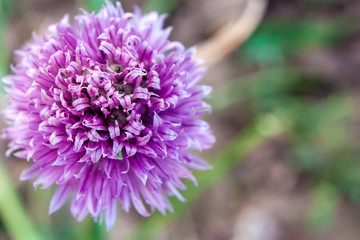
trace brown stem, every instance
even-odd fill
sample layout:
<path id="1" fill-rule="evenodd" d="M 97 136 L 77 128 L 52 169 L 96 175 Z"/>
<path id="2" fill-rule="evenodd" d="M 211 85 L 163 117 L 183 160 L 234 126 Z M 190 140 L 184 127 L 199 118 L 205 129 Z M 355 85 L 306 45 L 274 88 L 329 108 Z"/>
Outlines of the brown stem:
<path id="1" fill-rule="evenodd" d="M 195 57 L 204 59 L 209 66 L 213 65 L 222 60 L 225 56 L 231 52 L 245 41 L 255 30 L 259 24 L 264 15 L 267 4 L 267 0 L 247 0 L 241 16 L 237 19 L 226 24 L 222 27 L 209 39 L 201 43 L 197 46 L 198 51 Z"/>

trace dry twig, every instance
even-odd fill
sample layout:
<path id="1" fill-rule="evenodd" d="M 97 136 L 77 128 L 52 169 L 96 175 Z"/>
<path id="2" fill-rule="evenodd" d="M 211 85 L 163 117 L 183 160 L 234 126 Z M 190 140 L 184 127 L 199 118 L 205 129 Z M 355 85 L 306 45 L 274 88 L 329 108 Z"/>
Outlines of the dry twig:
<path id="1" fill-rule="evenodd" d="M 197 45 L 198 50 L 195 57 L 203 58 L 209 66 L 210 66 L 220 61 L 228 54 L 241 44 L 254 32 L 264 15 L 267 4 L 267 0 L 247 0 L 246 5 L 241 16 L 237 19 L 235 21 L 231 21 L 218 30 L 210 39 Z"/>

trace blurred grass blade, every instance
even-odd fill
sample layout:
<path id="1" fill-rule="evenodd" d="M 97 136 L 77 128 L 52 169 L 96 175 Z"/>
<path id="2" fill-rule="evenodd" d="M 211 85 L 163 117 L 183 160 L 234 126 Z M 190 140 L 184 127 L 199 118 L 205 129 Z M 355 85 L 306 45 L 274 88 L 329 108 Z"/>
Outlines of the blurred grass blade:
<path id="1" fill-rule="evenodd" d="M 6 5 L 8 5 L 12 4 L 8 2 L 3 0 L 0 0 L 0 47 L 2 51 L 0 55 L 0 79 L 4 76 L 6 75 L 8 68 L 8 62 L 7 55 L 8 57 L 8 52 L 7 48 L 3 47 L 5 46 L 5 36 L 6 24 L 7 11 L 10 7 Z M 3 90 L 1 87 L 1 91 Z M 2 87 L 2 82 L 1 85 Z"/>
<path id="2" fill-rule="evenodd" d="M 149 0 L 146 4 L 144 8 L 144 12 L 156 11 L 157 12 L 160 14 L 166 13 L 170 13 L 176 6 L 178 1 L 176 0 Z"/>
<path id="3" fill-rule="evenodd" d="M 136 230 L 128 240 L 137 240 L 156 239 L 156 235 L 165 229 L 165 227 L 178 217 L 184 214 L 184 213 L 195 200 L 206 190 L 215 184 L 233 169 L 239 162 L 245 156 L 255 149 L 261 143 L 268 139 L 284 132 L 286 124 L 274 115 L 266 115 L 260 119 L 254 124 L 250 126 L 237 137 L 228 144 L 227 147 L 214 157 L 211 162 L 213 170 L 195 173 L 198 181 L 198 187 L 187 181 L 187 190 L 181 193 L 187 199 L 185 203 L 172 198 L 173 201 L 174 213 L 171 213 L 166 216 L 163 216 L 157 213 L 140 223 Z"/>
<path id="4" fill-rule="evenodd" d="M 312 228 L 319 229 L 325 229 L 331 226 L 332 221 L 335 215 L 337 207 L 339 203 L 340 198 L 339 193 L 336 187 L 327 182 L 322 182 L 316 186 L 313 193 L 313 197 L 312 202 L 308 211 L 308 223 Z"/>
<path id="5" fill-rule="evenodd" d="M 72 234 L 71 238 L 66 238 L 68 239 L 81 240 L 105 240 L 109 239 L 108 233 L 107 233 L 105 224 L 104 223 L 100 224 L 99 223 L 94 221 L 94 219 L 90 218 L 86 219 L 80 223 L 76 223 L 77 227 L 76 228 L 69 226 L 67 227 L 70 227 L 69 231 L 76 231 Z"/>
<path id="6" fill-rule="evenodd" d="M 105 5 L 105 1 L 103 0 L 83 0 L 83 3 L 87 11 L 91 12 L 93 11 L 97 12 Z M 114 1 L 109 1 L 112 2 L 116 2 Z"/>
<path id="7" fill-rule="evenodd" d="M 283 63 L 286 58 L 292 55 L 295 55 L 310 49 L 321 48 L 328 46 L 332 46 L 341 42 L 354 31 L 349 19 L 345 16 L 340 15 L 337 17 L 332 19 L 320 20 L 317 18 L 307 18 L 300 21 L 288 21 L 268 19 L 268 21 L 264 21 L 259 27 L 259 28 L 238 51 L 239 59 L 262 65 L 266 64 Z"/>
<path id="8" fill-rule="evenodd" d="M 40 240 L 42 239 L 34 226 L 26 214 L 25 210 L 13 186 L 6 173 L 2 163 L 0 161 L 0 213 L 3 221 L 7 230 L 10 235 L 11 239 L 18 240 Z"/>
<path id="9" fill-rule="evenodd" d="M 271 81 L 270 76 L 272 79 L 274 75 L 277 79 L 285 79 L 282 77 L 283 73 L 283 68 L 279 68 L 269 69 L 265 69 L 249 76 L 245 76 L 240 79 L 236 79 L 228 83 L 221 86 L 216 87 L 211 94 L 211 98 L 206 99 L 204 100 L 212 106 L 212 111 L 216 112 L 226 108 L 236 103 L 248 100 L 252 93 L 251 90 L 255 84 L 262 85 L 265 81 L 269 82 Z"/>
<path id="10" fill-rule="evenodd" d="M 287 91 L 286 87 L 303 77 L 294 69 L 283 67 L 279 67 L 263 68 L 261 71 L 244 76 L 238 79 L 235 79 L 228 83 L 220 86 L 216 86 L 211 94 L 212 97 L 204 100 L 212 106 L 212 111 L 216 112 L 227 108 L 234 104 L 255 99 L 264 98 L 271 96 L 278 95 Z"/>

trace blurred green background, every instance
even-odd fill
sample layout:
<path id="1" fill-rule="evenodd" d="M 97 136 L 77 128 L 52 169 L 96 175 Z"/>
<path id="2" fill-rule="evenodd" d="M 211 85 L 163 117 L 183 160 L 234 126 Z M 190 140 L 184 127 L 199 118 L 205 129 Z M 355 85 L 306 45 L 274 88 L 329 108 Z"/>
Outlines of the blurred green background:
<path id="1" fill-rule="evenodd" d="M 211 171 L 194 173 L 199 180 L 199 187 L 194 187 L 190 182 L 184 194 L 188 201 L 184 204 L 173 198 L 175 211 L 164 217 L 157 214 L 147 219 L 141 218 L 134 212 L 127 214 L 120 212 L 115 228 L 108 232 L 90 218 L 81 223 L 75 223 L 70 214 L 68 205 L 49 217 L 47 213 L 52 190 L 34 191 L 30 182 L 19 182 L 18 175 L 27 165 L 25 160 L 1 157 L 6 174 L 0 171 L 0 199 L 5 206 L 13 207 L 12 217 L 2 213 L 0 221 L 0 240 L 15 239 L 14 232 L 23 233 L 23 239 L 70 239 L 159 239 L 174 240 L 178 239 L 209 240 L 308 240 L 329 239 L 360 240 L 360 230 L 357 226 L 360 220 L 360 113 L 357 108 L 360 104 L 359 84 L 360 66 L 360 2 L 355 0 L 269 0 L 265 17 L 256 32 L 241 46 L 224 60 L 211 68 L 203 83 L 214 87 L 212 97 L 206 100 L 213 106 L 213 113 L 205 118 L 211 123 L 218 142 L 212 150 L 201 153 L 215 167 Z M 91 11 L 100 9 L 104 2 L 97 0 L 18 0 L 12 1 L 0 0 L 0 76 L 9 74 L 9 64 L 14 61 L 12 52 L 30 39 L 32 31 L 41 32 L 47 25 L 57 22 L 66 13 L 77 15 L 79 7 Z M 138 4 L 146 11 L 155 10 L 169 15 L 166 24 L 175 26 L 171 38 L 182 42 L 189 47 L 209 38 L 220 26 L 241 14 L 246 0 L 170 0 L 130 1 L 122 0 L 125 10 L 132 11 L 133 4 Z M 1 153 L 5 151 L 7 142 L 2 142 Z M 14 218 L 10 224 L 5 219 Z M 23 218 L 24 224 L 15 220 Z M 2 108 L 7 101 L 1 101 Z"/>

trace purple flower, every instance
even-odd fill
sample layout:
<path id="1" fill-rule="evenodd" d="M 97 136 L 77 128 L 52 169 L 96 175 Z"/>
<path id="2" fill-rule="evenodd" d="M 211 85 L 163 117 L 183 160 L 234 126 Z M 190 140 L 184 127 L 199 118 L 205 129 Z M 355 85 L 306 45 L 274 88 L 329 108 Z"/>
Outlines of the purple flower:
<path id="1" fill-rule="evenodd" d="M 167 196 L 175 195 L 180 200 L 184 200 L 178 190 L 186 189 L 181 179 L 189 179 L 196 182 L 190 169 L 208 169 L 209 165 L 203 160 L 187 150 L 192 149 L 202 150 L 211 147 L 214 142 L 207 123 L 197 118 L 211 109 L 202 99 L 210 93 L 211 87 L 195 85 L 204 74 L 201 61 L 192 59 L 194 49 L 186 50 L 182 44 L 167 40 L 172 29 L 163 27 L 164 17 L 154 12 L 142 16 L 140 10 L 136 8 L 134 13 L 125 13 L 119 3 L 115 6 L 109 3 L 96 15 L 85 12 L 75 18 L 75 27 L 70 26 L 66 15 L 60 23 L 49 28 L 49 33 L 43 37 L 33 36 L 33 43 L 16 52 L 20 60 L 13 68 L 13 74 L 4 78 L 10 102 L 4 113 L 10 127 L 4 130 L 5 137 L 10 140 L 8 154 L 13 153 L 18 157 L 32 160 L 32 164 L 21 175 L 22 180 L 37 178 L 34 183 L 34 187 L 41 185 L 44 190 L 54 184 L 58 185 L 50 204 L 50 213 L 59 209 L 73 192 L 70 211 L 79 221 L 89 214 L 101 221 L 103 215 L 109 230 L 116 221 L 118 200 L 124 210 L 128 212 L 132 204 L 142 216 L 149 216 L 156 208 L 163 214 L 172 208 Z"/>

